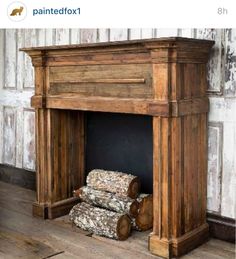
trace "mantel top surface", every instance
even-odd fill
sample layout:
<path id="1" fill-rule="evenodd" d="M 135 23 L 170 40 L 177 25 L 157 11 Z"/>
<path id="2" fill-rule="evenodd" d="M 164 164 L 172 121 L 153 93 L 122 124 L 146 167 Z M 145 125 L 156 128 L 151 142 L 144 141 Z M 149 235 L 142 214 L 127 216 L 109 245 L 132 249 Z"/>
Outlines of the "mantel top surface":
<path id="1" fill-rule="evenodd" d="M 93 49 L 98 48 L 96 49 L 117 48 L 138 48 L 143 47 L 149 49 L 161 47 L 165 47 L 169 48 L 171 47 L 175 47 L 179 45 L 184 44 L 184 45 L 189 44 L 189 46 L 194 45 L 198 45 L 208 47 L 210 48 L 214 43 L 214 41 L 188 38 L 176 37 L 165 37 L 165 38 L 134 40 L 121 41 L 109 42 L 91 43 L 87 43 L 67 45 L 59 45 L 39 47 L 22 48 L 19 50 L 29 52 L 27 51 L 32 51 L 36 50 L 41 51 L 50 51 L 81 49 Z"/>

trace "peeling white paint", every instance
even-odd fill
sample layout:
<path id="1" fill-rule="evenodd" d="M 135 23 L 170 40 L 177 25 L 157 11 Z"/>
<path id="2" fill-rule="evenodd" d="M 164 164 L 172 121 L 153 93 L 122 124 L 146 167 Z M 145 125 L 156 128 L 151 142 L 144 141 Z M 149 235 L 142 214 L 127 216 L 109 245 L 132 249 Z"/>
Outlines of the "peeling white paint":
<path id="1" fill-rule="evenodd" d="M 105 42 L 109 41 L 110 29 L 99 29 L 98 32 L 98 41 L 101 42 Z"/>
<path id="2" fill-rule="evenodd" d="M 197 29 L 196 33 L 196 37 L 202 39 L 206 39 L 213 40 L 215 41 L 215 45 L 213 46 L 208 64 L 208 83 L 209 85 L 208 90 L 212 93 L 221 94 L 222 90 L 221 87 L 223 79 L 222 78 L 223 75 L 222 70 L 222 62 L 224 62 L 222 58 L 223 53 L 222 48 L 222 38 L 223 30 L 219 29 Z"/>
<path id="3" fill-rule="evenodd" d="M 226 32 L 226 54 L 225 73 L 225 88 L 224 90 L 225 94 L 227 97 L 236 96 L 236 30 L 232 29 L 227 29 Z"/>
<path id="4" fill-rule="evenodd" d="M 224 164 L 223 162 L 222 181 L 222 194 L 221 211 L 221 215 L 232 218 L 236 218 L 236 123 L 231 122 L 227 122 L 225 123 L 224 124 L 224 133 L 223 140 L 224 138 L 223 151 L 223 158 Z"/>
<path id="5" fill-rule="evenodd" d="M 35 112 L 32 110 L 24 110 L 24 116 L 23 121 L 24 129 L 23 136 L 24 141 L 23 158 L 23 167 L 27 169 L 35 170 L 35 137 L 34 139 L 35 131 Z"/>
<path id="6" fill-rule="evenodd" d="M 3 107 L 4 106 L 0 105 L 0 163 L 3 163 Z"/>
<path id="7" fill-rule="evenodd" d="M 97 42 L 97 29 L 82 29 L 80 30 L 81 34 L 80 34 L 81 36 L 80 41 L 81 39 L 81 43 L 93 43 Z"/>
<path id="8" fill-rule="evenodd" d="M 4 87 L 13 89 L 16 88 L 16 59 L 17 61 L 16 50 L 17 43 L 16 36 L 16 30 L 14 29 L 8 29 L 6 30 L 5 31 L 5 63 L 4 65 L 5 71 L 4 75 L 5 83 Z"/>
<path id="9" fill-rule="evenodd" d="M 79 44 L 80 42 L 80 29 L 71 29 L 71 36 L 70 40 L 71 44 Z"/>
<path id="10" fill-rule="evenodd" d="M 222 124 L 212 123 L 209 124 L 208 131 L 209 135 L 208 142 L 208 178 L 207 201 L 207 206 L 208 210 L 215 212 L 220 213 L 221 201 L 221 164 L 222 154 L 221 150 L 222 146 Z"/>
<path id="11" fill-rule="evenodd" d="M 21 136 L 23 136 L 23 122 L 22 124 L 23 118 L 23 108 L 21 107 L 16 110 L 16 145 L 16 167 L 21 168 L 22 168 L 22 162 L 23 144 L 23 139 L 25 139 Z"/>
<path id="12" fill-rule="evenodd" d="M 58 45 L 62 45 L 69 44 L 70 42 L 70 34 L 69 29 L 64 29 L 65 28 L 61 29 L 55 29 L 55 44 Z"/>
<path id="13" fill-rule="evenodd" d="M 11 165 L 15 165 L 16 161 L 16 109 L 13 107 L 4 107 L 3 110 L 3 163 Z"/>
<path id="14" fill-rule="evenodd" d="M 209 121 L 213 121 L 230 122 L 236 122 L 236 98 L 225 98 L 211 97 L 210 100 L 210 104 Z"/>
<path id="15" fill-rule="evenodd" d="M 128 29 L 111 29 L 110 32 L 110 40 L 113 41 L 118 41 L 127 40 L 128 38 Z"/>

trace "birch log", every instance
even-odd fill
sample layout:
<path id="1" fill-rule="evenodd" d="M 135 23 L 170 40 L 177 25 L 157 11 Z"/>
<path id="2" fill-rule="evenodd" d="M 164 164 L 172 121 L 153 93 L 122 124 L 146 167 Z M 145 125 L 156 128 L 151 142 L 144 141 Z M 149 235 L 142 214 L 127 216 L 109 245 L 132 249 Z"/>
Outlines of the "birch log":
<path id="1" fill-rule="evenodd" d="M 126 214 L 122 214 L 106 210 L 101 208 L 95 207 L 87 203 L 83 202 L 74 206 L 71 210 L 69 214 L 69 219 L 74 222 L 75 225 L 83 229 L 96 234 L 119 240 L 124 240 L 128 238 L 130 234 L 131 228 L 131 223 L 130 219 Z"/>
<path id="2" fill-rule="evenodd" d="M 131 219 L 132 228 L 139 231 L 144 231 L 149 229 L 152 228 L 153 224 L 153 195 L 149 194 L 140 194 L 137 199 L 137 200 L 139 203 L 139 209 L 137 217 Z"/>
<path id="3" fill-rule="evenodd" d="M 74 191 L 74 196 L 78 197 L 83 201 L 91 204 L 97 206 L 114 211 L 119 213 L 123 213 L 127 214 L 132 217 L 136 217 L 138 214 L 139 203 L 135 200 L 128 197 L 124 197 L 116 195 L 116 194 L 99 190 L 96 190 L 90 187 L 86 186 Z"/>
<path id="4" fill-rule="evenodd" d="M 140 182 L 138 177 L 130 174 L 126 174 L 121 172 L 107 171 L 99 169 L 94 169 L 88 174 L 87 179 L 87 185 L 95 189 L 116 193 L 118 195 L 133 198 L 133 199 L 137 197 L 139 192 L 140 186 Z"/>

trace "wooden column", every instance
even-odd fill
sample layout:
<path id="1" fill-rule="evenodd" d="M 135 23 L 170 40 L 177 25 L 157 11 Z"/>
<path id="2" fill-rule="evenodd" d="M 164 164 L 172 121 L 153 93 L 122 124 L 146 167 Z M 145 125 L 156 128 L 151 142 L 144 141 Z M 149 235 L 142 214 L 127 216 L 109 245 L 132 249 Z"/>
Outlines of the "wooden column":
<path id="1" fill-rule="evenodd" d="M 35 68 L 35 98 L 32 98 L 31 105 L 36 109 L 36 154 L 37 160 L 36 175 L 37 179 L 36 194 L 36 200 L 33 204 L 33 215 L 44 218 L 54 218 L 68 213 L 71 207 L 77 203 L 78 199 L 72 196 L 73 190 L 81 187 L 84 183 L 84 169 L 85 163 L 84 150 L 85 140 L 84 117 L 84 112 L 80 111 L 74 111 L 50 109 L 46 108 L 46 96 L 50 87 L 49 80 L 49 68 L 46 64 L 44 54 L 37 51 L 31 53 L 33 57 L 33 64 Z"/>
<path id="2" fill-rule="evenodd" d="M 153 67 L 157 83 L 154 86 L 155 98 L 172 102 L 172 116 L 164 117 L 153 117 L 153 182 L 154 214 L 153 231 L 149 239 L 149 248 L 152 253 L 168 258 L 172 256 L 179 256 L 194 248 L 205 241 L 208 237 L 208 225 L 206 222 L 206 204 L 207 170 L 206 166 L 207 156 L 207 141 L 206 137 L 207 131 L 207 109 L 208 105 L 205 101 L 200 105 L 198 104 L 199 100 L 204 100 L 206 92 L 206 64 L 195 60 L 189 55 L 185 53 L 185 61 L 181 58 L 174 60 L 172 56 L 178 56 L 174 49 L 166 50 L 163 54 L 166 58 L 166 62 L 159 62 L 161 57 L 156 58 L 156 51 L 153 55 L 156 61 Z"/>

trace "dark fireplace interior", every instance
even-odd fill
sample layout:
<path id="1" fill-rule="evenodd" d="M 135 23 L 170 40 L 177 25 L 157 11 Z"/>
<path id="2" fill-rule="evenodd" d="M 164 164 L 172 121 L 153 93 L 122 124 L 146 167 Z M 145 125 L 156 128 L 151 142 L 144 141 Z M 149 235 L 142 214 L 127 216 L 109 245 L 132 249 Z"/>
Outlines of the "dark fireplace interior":
<path id="1" fill-rule="evenodd" d="M 86 174 L 91 170 L 95 168 L 124 172 L 133 174 L 140 177 L 141 183 L 141 192 L 148 193 L 152 193 L 153 181 L 153 160 L 152 156 L 153 152 L 152 139 L 152 116 L 135 115 L 110 113 L 92 112 L 87 112 L 86 119 L 87 128 L 86 129 Z"/>

